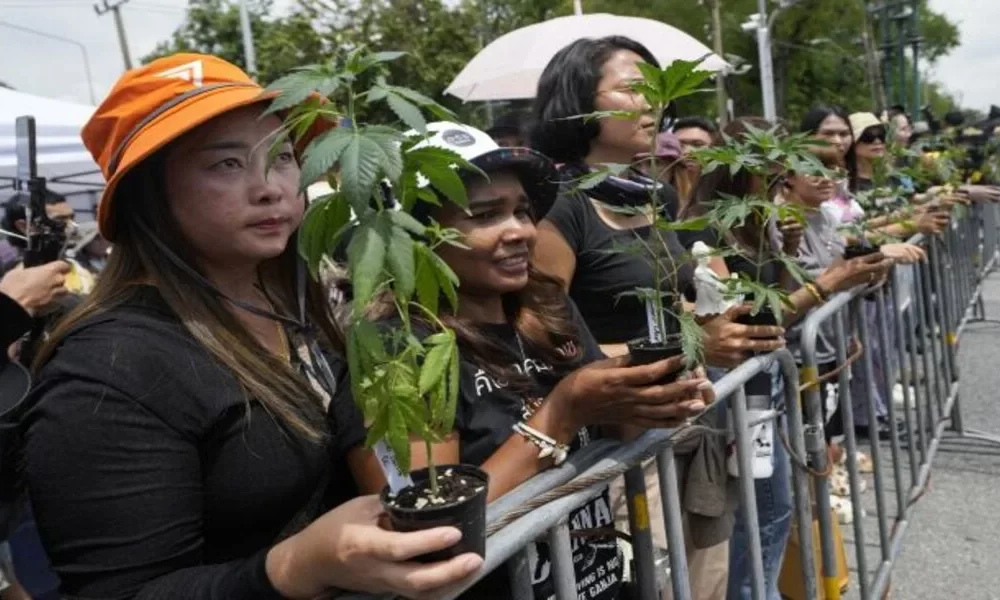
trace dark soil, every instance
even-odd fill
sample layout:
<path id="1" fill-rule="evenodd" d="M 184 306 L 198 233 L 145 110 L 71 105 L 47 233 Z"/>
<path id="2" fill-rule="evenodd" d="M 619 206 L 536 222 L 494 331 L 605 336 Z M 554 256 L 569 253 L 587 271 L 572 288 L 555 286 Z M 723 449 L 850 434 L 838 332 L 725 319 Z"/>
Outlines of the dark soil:
<path id="1" fill-rule="evenodd" d="M 485 490 L 486 483 L 472 476 L 454 472 L 449 468 L 438 469 L 437 481 L 439 490 L 436 496 L 431 493 L 430 480 L 416 481 L 413 486 L 403 489 L 398 495 L 386 502 L 395 508 L 417 510 L 435 508 L 442 508 L 459 504 Z"/>

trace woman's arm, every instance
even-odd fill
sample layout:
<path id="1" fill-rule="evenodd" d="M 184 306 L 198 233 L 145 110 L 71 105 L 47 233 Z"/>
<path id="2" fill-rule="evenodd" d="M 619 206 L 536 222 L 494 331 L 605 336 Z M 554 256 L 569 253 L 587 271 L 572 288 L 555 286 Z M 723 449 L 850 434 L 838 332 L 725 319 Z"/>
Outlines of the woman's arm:
<path id="1" fill-rule="evenodd" d="M 266 549 L 245 559 L 206 565 L 204 550 L 203 464 L 199 446 L 107 381 L 65 378 L 43 390 L 43 397 L 27 431 L 25 451 L 26 477 L 37 522 L 53 565 L 68 595 L 81 597 L 153 600 L 183 598 L 206 600 L 280 599 L 265 574 Z"/>
<path id="2" fill-rule="evenodd" d="M 510 436 L 480 467 L 489 474 L 490 480 L 487 501 L 493 501 L 528 479 L 552 465 L 552 458 L 539 459 L 539 447 L 512 431 Z M 379 493 L 386 484 L 379 462 L 372 451 L 362 448 L 356 448 L 348 454 L 348 462 L 362 493 Z M 545 402 L 526 424 L 564 444 L 569 444 L 579 428 L 569 423 L 552 402 Z M 444 443 L 434 445 L 432 449 L 435 465 L 460 463 L 460 446 L 459 437 L 456 432 Z M 426 446 L 423 440 L 415 440 L 411 442 L 412 470 L 420 469 L 427 466 Z"/>
<path id="3" fill-rule="evenodd" d="M 557 279 L 562 283 L 564 291 L 568 292 L 575 273 L 576 263 L 576 254 L 559 229 L 548 220 L 542 220 L 538 225 L 538 233 L 533 258 L 533 265 L 544 273 Z"/>

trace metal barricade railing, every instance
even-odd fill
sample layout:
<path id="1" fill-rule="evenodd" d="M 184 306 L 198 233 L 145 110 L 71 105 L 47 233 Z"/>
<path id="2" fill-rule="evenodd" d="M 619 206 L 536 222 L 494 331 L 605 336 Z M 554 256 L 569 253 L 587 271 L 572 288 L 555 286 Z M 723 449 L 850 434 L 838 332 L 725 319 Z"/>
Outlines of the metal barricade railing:
<path id="1" fill-rule="evenodd" d="M 1000 215 L 995 205 L 975 205 L 940 237 L 928 238 L 919 235 L 909 240 L 927 249 L 928 262 L 894 269 L 891 280 L 879 286 L 837 295 L 810 313 L 801 326 L 800 365 L 788 349 L 748 360 L 713 385 L 718 399 L 703 416 L 730 408 L 740 474 L 752 474 L 750 441 L 744 383 L 777 365 L 783 378 L 793 506 L 804 599 L 840 600 L 836 543 L 828 477 L 830 470 L 823 409 L 825 380 L 836 378 L 853 515 L 853 539 L 860 597 L 864 600 L 883 598 L 916 502 L 925 491 L 933 461 L 945 429 L 949 424 L 961 435 L 1000 443 L 1000 438 L 965 429 L 961 419 L 956 351 L 959 338 L 968 321 L 985 318 L 981 283 L 1000 261 Z M 568 516 L 601 493 L 616 477 L 624 475 L 635 567 L 632 579 L 642 600 L 660 599 L 665 571 L 655 560 L 642 463 L 656 456 L 668 548 L 670 586 L 675 600 L 691 599 L 673 437 L 681 429 L 648 431 L 630 443 L 599 439 L 573 455 L 567 463 L 538 475 L 489 505 L 487 516 L 488 539 L 485 564 L 477 579 L 506 564 L 512 599 L 533 599 L 526 547 L 539 539 L 548 541 L 556 598 L 577 598 Z M 868 423 L 879 558 L 868 557 L 858 446 L 854 428 L 855 405 L 851 383 L 856 376 L 864 385 L 861 395 Z M 753 476 L 740 476 L 739 499 L 748 538 L 753 599 L 764 600 L 766 596 Z M 817 339 L 824 324 L 832 324 L 835 364 L 822 376 L 817 358 Z M 877 397 L 885 401 L 885 416 L 891 425 L 901 416 L 905 432 L 890 426 L 886 449 L 879 441 Z M 476 582 L 468 581 L 440 594 L 443 600 L 456 598 Z M 898 415 L 892 396 L 897 380 L 902 389 L 902 414 Z M 820 547 L 815 555 L 811 523 L 818 522 Z M 820 580 L 815 577 L 818 557 Z"/>
<path id="2" fill-rule="evenodd" d="M 488 513 L 489 530 L 499 523 L 505 525 L 489 537 L 483 575 L 507 564 L 511 582 L 512 599 L 533 598 L 524 549 L 530 542 L 548 538 L 557 598 L 575 598 L 577 594 L 566 520 L 569 514 L 595 497 L 617 477 L 624 474 L 635 567 L 634 582 L 640 598 L 660 598 L 662 568 L 656 564 L 650 528 L 642 464 L 648 457 L 656 456 L 667 536 L 671 586 L 675 600 L 691 599 L 682 523 L 681 506 L 672 438 L 680 429 L 649 431 L 630 443 L 617 443 L 603 440 L 601 450 L 575 456 L 572 465 L 545 473 L 546 485 L 538 485 L 535 478 L 494 502 Z M 741 472 L 750 472 L 751 450 L 743 385 L 758 373 L 769 373 L 774 363 L 778 365 L 785 381 L 788 435 L 791 454 L 805 456 L 797 389 L 798 373 L 794 358 L 786 349 L 766 356 L 752 358 L 714 384 L 718 400 L 703 417 L 729 406 L 734 422 L 736 450 Z M 741 478 L 740 502 L 750 541 L 751 573 L 754 599 L 764 600 L 764 577 L 753 478 Z M 808 519 L 808 481 L 797 469 L 792 469 L 792 480 L 795 515 Z M 809 531 L 804 529 L 800 534 L 801 561 L 809 568 L 813 563 Z M 474 584 L 468 582 L 441 595 L 443 599 L 455 598 Z M 548 502 L 537 494 L 541 488 L 557 498 Z"/>
<path id="3" fill-rule="evenodd" d="M 915 236 L 911 241 L 925 248 L 929 260 L 911 267 L 896 267 L 887 285 L 840 295 L 811 313 L 802 326 L 801 340 L 803 400 L 807 417 L 805 437 L 813 470 L 825 473 L 829 456 L 824 431 L 832 423 L 824 422 L 822 389 L 818 383 L 821 370 L 834 370 L 818 362 L 817 347 L 823 327 L 832 325 L 838 376 L 838 395 L 853 525 L 853 541 L 860 597 L 865 600 L 881 599 L 889 588 L 892 571 L 903 548 L 903 539 L 911 521 L 914 504 L 926 490 L 934 457 L 949 424 L 958 434 L 1000 443 L 996 436 L 965 430 L 961 417 L 957 352 L 959 338 L 968 322 L 985 317 L 981 283 L 996 266 L 999 254 L 997 206 L 975 205 L 960 219 L 956 219 L 942 235 L 934 237 Z M 820 545 L 819 554 L 823 592 L 820 598 L 839 600 L 841 593 L 838 574 L 835 519 L 830 507 L 830 491 L 826 475 L 813 477 Z M 863 407 L 867 423 L 872 476 L 878 559 L 869 556 L 866 518 L 855 428 L 855 409 Z M 848 365 L 848 341 L 853 334 L 864 350 L 859 362 Z M 902 392 L 902 409 L 898 412 L 893 398 L 897 380 Z M 886 420 L 888 439 L 880 441 L 879 418 Z M 850 385 L 857 378 L 861 383 L 860 397 L 855 397 L 859 387 Z"/>

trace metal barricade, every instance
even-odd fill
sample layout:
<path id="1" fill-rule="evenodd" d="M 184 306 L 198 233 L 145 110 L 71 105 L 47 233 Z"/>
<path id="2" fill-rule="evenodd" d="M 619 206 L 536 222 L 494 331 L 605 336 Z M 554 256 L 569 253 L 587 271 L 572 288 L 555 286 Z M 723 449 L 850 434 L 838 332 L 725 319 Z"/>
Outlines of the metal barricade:
<path id="1" fill-rule="evenodd" d="M 819 553 L 823 594 L 804 597 L 837 600 L 842 596 L 837 573 L 836 521 L 831 510 L 827 440 L 823 433 L 832 423 L 824 421 L 822 371 L 837 372 L 839 408 L 851 507 L 854 554 L 860 598 L 867 600 L 883 598 L 890 586 L 891 573 L 903 549 L 903 539 L 910 524 L 915 503 L 926 490 L 934 457 L 949 424 L 959 435 L 1000 443 L 1000 437 L 964 429 L 961 416 L 959 374 L 956 354 L 961 333 L 968 322 L 984 317 L 981 283 L 998 262 L 997 206 L 975 205 L 938 237 L 915 236 L 911 241 L 925 248 L 929 260 L 911 267 L 897 267 L 887 284 L 839 295 L 811 313 L 802 326 L 801 344 L 803 400 L 807 416 L 805 436 L 811 467 L 824 475 L 813 477 L 820 545 Z M 855 430 L 855 410 L 863 410 L 868 424 L 866 451 L 870 452 L 877 558 L 869 556 L 865 506 Z M 822 366 L 817 354 L 824 325 L 829 333 L 832 324 L 835 361 Z M 855 339 L 861 351 L 858 362 L 849 361 L 849 339 Z M 888 425 L 888 439 L 880 440 L 877 424 L 882 417 Z M 902 409 L 898 411 L 894 399 L 894 387 L 902 392 Z M 863 385 L 859 398 L 850 384 L 857 377 Z M 866 302 L 875 307 L 865 311 Z"/>
<path id="2" fill-rule="evenodd" d="M 852 530 L 858 589 L 863 600 L 881 599 L 885 594 L 917 501 L 927 488 L 932 463 L 945 430 L 950 424 L 958 434 L 1000 443 L 1000 437 L 971 431 L 962 425 L 956 352 L 961 333 L 969 321 L 984 318 L 981 283 L 1000 261 L 1000 215 L 995 205 L 975 205 L 938 238 L 913 237 L 910 241 L 927 249 L 928 262 L 896 268 L 887 283 L 838 295 L 811 312 L 801 325 L 799 365 L 788 349 L 748 360 L 713 385 L 719 401 L 705 411 L 707 416 L 728 406 L 731 411 L 740 474 L 753 473 L 744 383 L 777 365 L 783 377 L 793 508 L 803 588 L 795 598 L 839 600 L 842 593 L 838 577 L 836 523 L 831 509 L 824 398 L 825 386 L 836 380 L 853 517 Z M 568 515 L 601 493 L 616 478 L 624 474 L 635 566 L 633 581 L 642 600 L 661 599 L 665 569 L 655 559 L 642 465 L 646 459 L 656 456 L 668 546 L 669 584 L 675 600 L 691 599 L 673 440 L 678 430 L 651 430 L 629 443 L 601 439 L 580 450 L 563 465 L 538 475 L 489 505 L 487 517 L 489 534 L 485 564 L 477 578 L 442 592 L 441 599 L 455 599 L 485 575 L 506 564 L 512 598 L 531 600 L 533 594 L 526 547 L 540 539 L 548 543 L 557 599 L 577 598 Z M 765 583 L 753 477 L 742 475 L 738 493 L 749 542 L 753 600 L 765 600 Z M 878 557 L 868 556 L 861 466 L 854 426 L 856 406 L 867 416 L 877 535 Z M 821 371 L 816 346 L 823 326 L 833 336 L 833 358 Z M 892 425 L 901 416 L 903 431 L 890 426 L 888 440 L 879 442 L 877 397 L 884 399 L 884 415 Z M 898 412 L 892 397 L 898 381 L 902 394 L 902 409 Z M 864 384 L 860 398 L 853 397 L 851 384 L 855 377 Z M 820 546 L 814 549 L 811 523 L 818 522 Z"/>

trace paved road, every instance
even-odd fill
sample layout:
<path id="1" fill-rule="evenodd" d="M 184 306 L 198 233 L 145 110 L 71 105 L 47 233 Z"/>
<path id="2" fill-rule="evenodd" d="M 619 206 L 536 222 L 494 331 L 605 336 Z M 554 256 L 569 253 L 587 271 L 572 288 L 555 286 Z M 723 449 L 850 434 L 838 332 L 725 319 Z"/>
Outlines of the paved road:
<path id="1" fill-rule="evenodd" d="M 959 437 L 947 432 L 936 457 L 929 491 L 918 501 L 911 513 L 911 524 L 905 537 L 903 552 L 892 578 L 891 598 L 903 600 L 1000 600 L 1000 446 Z M 960 357 L 963 412 L 966 426 L 1000 434 L 1000 323 L 972 323 L 961 338 Z M 864 495 L 869 514 L 864 520 L 868 569 L 877 568 L 880 557 L 878 524 L 874 516 L 875 497 L 871 490 Z M 987 318 L 1000 319 L 1000 274 L 993 274 L 985 286 Z M 895 491 L 891 480 L 884 496 L 891 514 L 895 514 Z M 858 598 L 857 574 L 855 570 L 847 598 Z M 856 569 L 855 546 L 849 542 L 847 550 L 852 569 Z M 909 481 L 908 461 L 901 462 L 905 482 Z M 845 526 L 845 537 L 852 540 L 854 531 Z"/>

